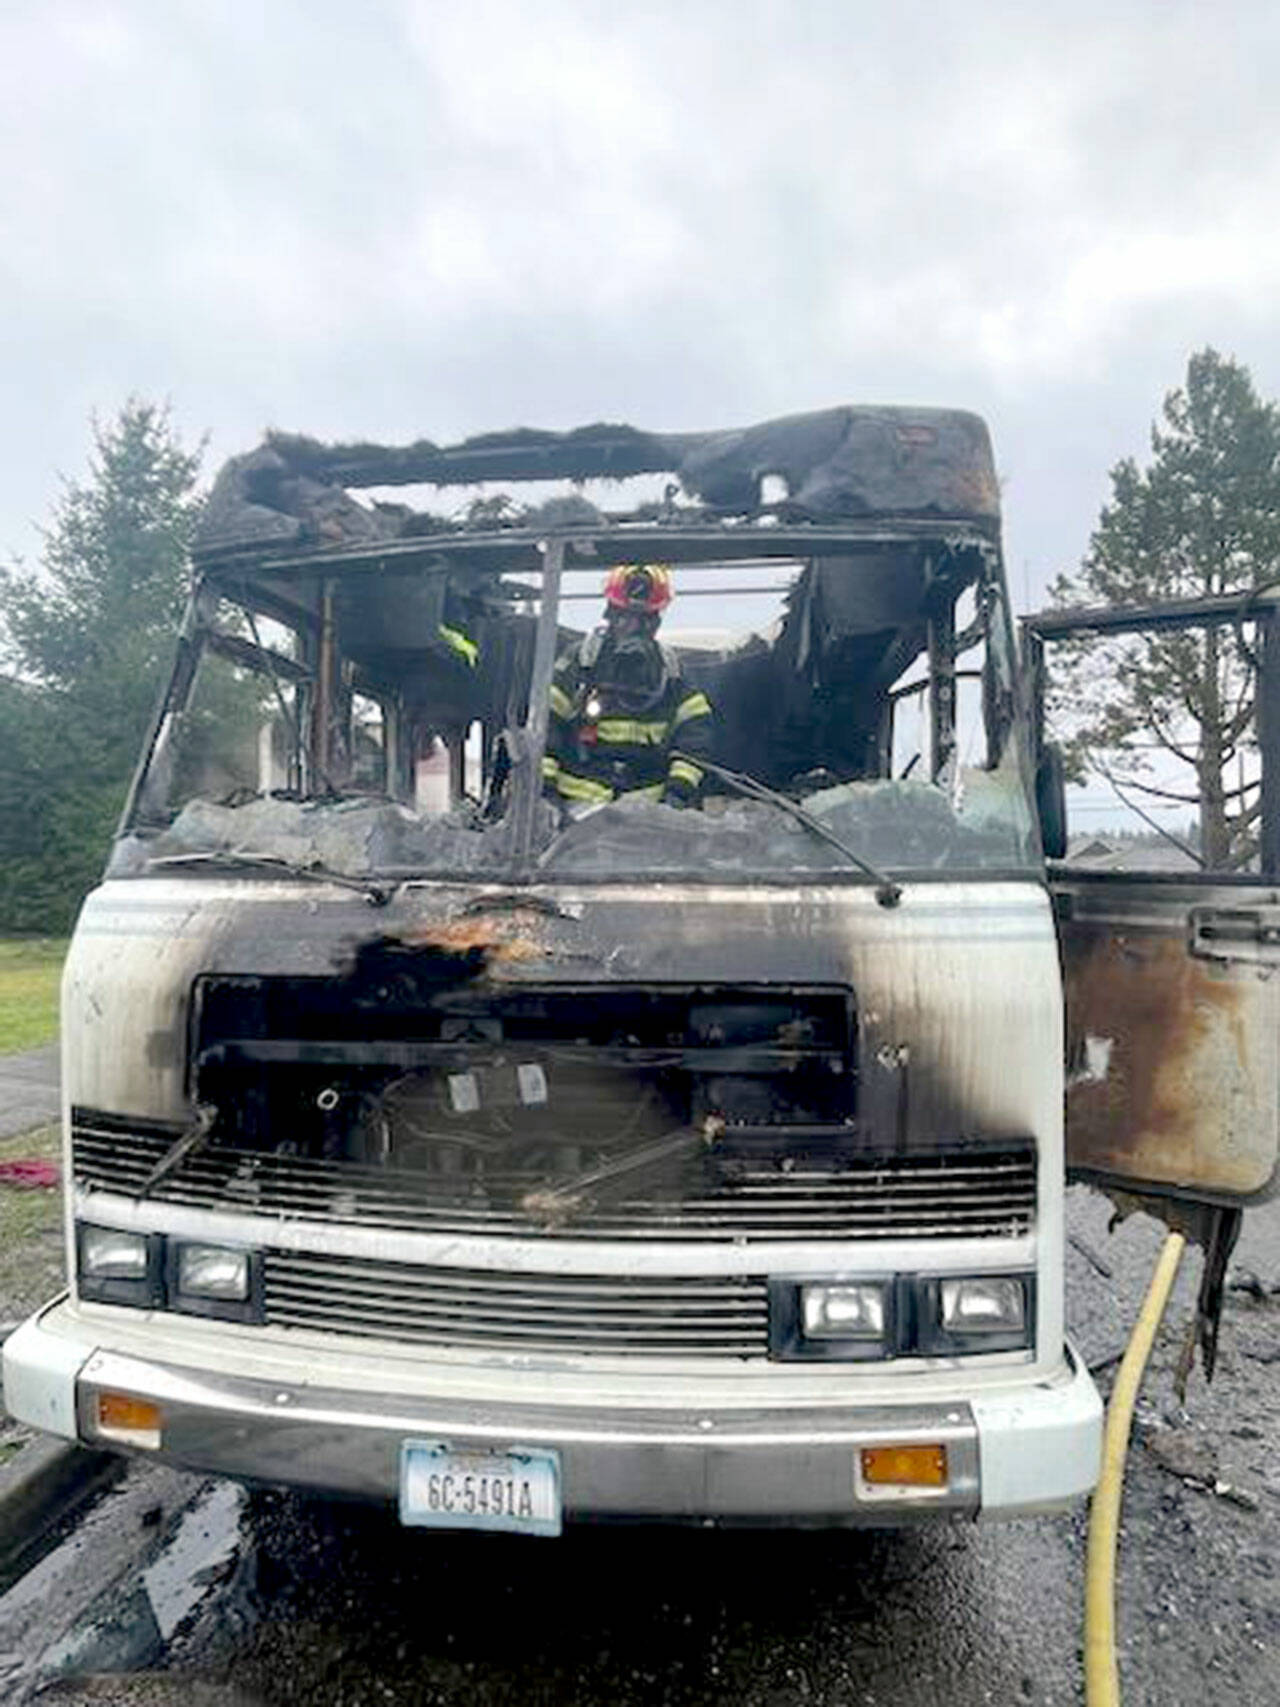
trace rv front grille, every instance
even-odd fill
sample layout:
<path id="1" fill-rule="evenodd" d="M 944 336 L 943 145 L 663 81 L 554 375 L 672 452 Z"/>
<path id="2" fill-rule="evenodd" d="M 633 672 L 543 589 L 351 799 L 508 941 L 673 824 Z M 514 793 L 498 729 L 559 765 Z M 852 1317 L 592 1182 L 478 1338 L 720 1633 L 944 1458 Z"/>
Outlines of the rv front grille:
<path id="1" fill-rule="evenodd" d="M 190 1153 L 149 1192 L 156 1201 L 214 1210 L 232 1209 L 297 1222 L 434 1233 L 679 1241 L 854 1240 L 1027 1237 L 1035 1225 L 1036 1150 L 1029 1142 L 919 1154 L 850 1156 L 833 1167 L 797 1160 L 793 1166 L 752 1162 L 698 1196 L 579 1203 L 569 1215 L 544 1217 L 516 1210 L 522 1181 L 497 1179 L 499 1203 L 460 1190 L 447 1200 L 432 1197 L 430 1182 L 406 1170 L 210 1144 Z M 76 1109 L 73 1116 L 73 1171 L 78 1187 L 135 1194 L 182 1129 Z M 546 1182 L 531 1177 L 530 1189 Z"/>
<path id="2" fill-rule="evenodd" d="M 768 1297 L 764 1278 L 638 1278 L 614 1276 L 516 1275 L 307 1254 L 267 1252 L 264 1268 L 265 1320 L 271 1325 L 395 1341 L 475 1348 L 633 1356 L 762 1357 L 768 1354 Z"/>

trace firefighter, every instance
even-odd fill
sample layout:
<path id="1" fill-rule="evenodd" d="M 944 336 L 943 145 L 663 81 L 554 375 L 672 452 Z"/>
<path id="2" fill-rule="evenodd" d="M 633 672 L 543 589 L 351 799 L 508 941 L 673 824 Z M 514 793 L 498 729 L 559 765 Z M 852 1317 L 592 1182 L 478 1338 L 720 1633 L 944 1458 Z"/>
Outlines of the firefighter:
<path id="1" fill-rule="evenodd" d="M 645 796 L 679 808 L 696 804 L 705 776 L 696 759 L 710 755 L 713 710 L 707 696 L 684 681 L 676 655 L 656 638 L 662 614 L 672 600 L 672 576 L 665 564 L 641 564 L 614 567 L 605 581 L 605 621 L 556 661 L 551 688 L 548 741 L 542 769 L 545 792 L 566 806 L 603 804 L 623 796 Z"/>

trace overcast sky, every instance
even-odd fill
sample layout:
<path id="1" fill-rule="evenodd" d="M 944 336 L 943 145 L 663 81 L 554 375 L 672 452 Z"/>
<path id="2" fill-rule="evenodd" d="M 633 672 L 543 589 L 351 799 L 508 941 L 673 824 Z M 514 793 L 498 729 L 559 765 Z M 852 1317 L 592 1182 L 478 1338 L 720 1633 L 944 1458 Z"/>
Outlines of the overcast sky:
<path id="1" fill-rule="evenodd" d="M 1210 343 L 1248 363 L 1263 394 L 1280 395 L 1280 126 L 1275 123 L 1280 11 L 1274 0 L 1218 5 L 1128 0 L 1054 7 L 849 0 L 465 0 L 273 0 L 267 8 L 210 0 L 0 0 L 0 371 L 3 375 L 0 554 L 32 553 L 62 475 L 84 472 L 90 412 L 112 413 L 130 392 L 169 400 L 184 438 L 210 434 L 209 469 L 274 426 L 330 437 L 452 439 L 481 429 L 610 419 L 667 429 L 730 425 L 845 400 L 970 406 L 990 419 L 1004 485 L 1014 599 L 1037 602 L 1048 574 L 1078 561 L 1118 456 L 1145 452 L 1150 421 L 1194 349 Z"/>

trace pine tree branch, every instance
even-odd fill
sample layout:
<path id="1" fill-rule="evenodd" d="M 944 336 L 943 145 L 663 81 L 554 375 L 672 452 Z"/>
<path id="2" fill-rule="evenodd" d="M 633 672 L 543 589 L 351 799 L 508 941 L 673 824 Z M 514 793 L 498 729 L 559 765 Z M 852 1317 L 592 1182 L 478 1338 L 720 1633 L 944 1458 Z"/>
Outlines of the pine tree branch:
<path id="1" fill-rule="evenodd" d="M 1151 726 L 1163 747 L 1181 761 L 1193 767 L 1198 763 L 1198 755 L 1184 751 L 1162 725 L 1154 706 L 1148 701 L 1144 707 Z"/>
<path id="2" fill-rule="evenodd" d="M 1125 787 L 1138 790 L 1144 794 L 1154 797 L 1197 807 L 1200 803 L 1200 794 L 1189 794 L 1157 787 L 1151 784 L 1144 783 L 1133 777 L 1125 777 L 1124 782 Z M 1089 762 L 1110 782 L 1111 779 L 1107 772 L 1092 755 Z"/>
<path id="3" fill-rule="evenodd" d="M 1224 741 L 1234 743 L 1243 732 L 1250 727 L 1255 715 L 1255 701 L 1251 695 L 1246 701 L 1243 696 L 1237 703 L 1237 709 L 1224 727 Z"/>
<path id="4" fill-rule="evenodd" d="M 1203 870 L 1205 863 L 1203 857 L 1188 844 L 1168 830 L 1142 808 L 1138 803 L 1127 798 L 1117 780 L 1105 767 L 1095 761 L 1095 766 L 1111 787 L 1124 806 L 1131 811 L 1159 835 L 1190 857 L 1195 864 Z"/>

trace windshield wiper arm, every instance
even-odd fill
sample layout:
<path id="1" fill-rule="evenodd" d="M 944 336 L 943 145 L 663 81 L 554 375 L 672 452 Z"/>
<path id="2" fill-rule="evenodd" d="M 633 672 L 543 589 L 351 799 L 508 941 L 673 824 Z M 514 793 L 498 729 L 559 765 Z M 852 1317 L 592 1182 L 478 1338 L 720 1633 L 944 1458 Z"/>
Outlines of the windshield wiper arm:
<path id="1" fill-rule="evenodd" d="M 222 849 L 154 857 L 148 861 L 148 868 L 180 868 L 196 866 L 226 870 L 274 870 L 312 881 L 328 883 L 360 893 L 372 906 L 385 906 L 400 887 L 400 883 L 382 884 L 335 870 L 318 861 L 302 863 L 268 852 Z"/>
<path id="2" fill-rule="evenodd" d="M 889 908 L 897 906 L 903 892 L 900 886 L 861 856 L 814 815 L 784 794 L 748 775 L 730 770 L 706 759 L 674 751 L 672 755 L 706 771 L 735 789 L 745 797 L 774 805 L 819 838 L 833 846 L 876 883 L 875 898 L 880 905 Z"/>
<path id="3" fill-rule="evenodd" d="M 175 1171 L 184 1161 L 204 1148 L 217 1118 L 218 1110 L 210 1105 L 197 1105 L 193 1122 L 177 1136 L 141 1182 L 133 1194 L 139 1203 Z"/>

